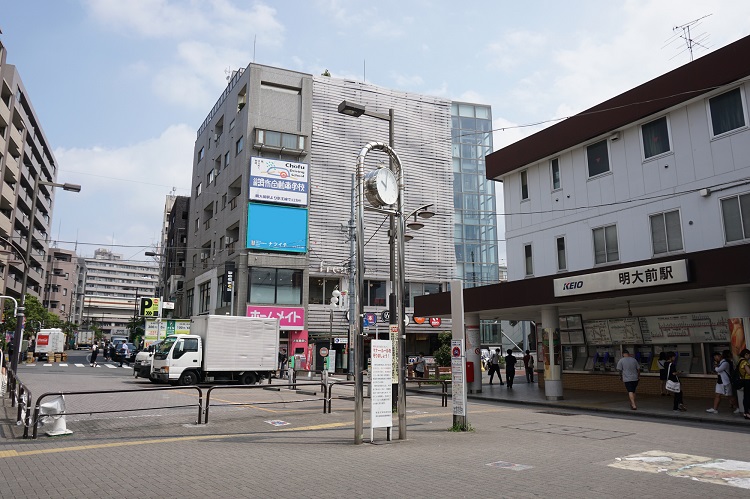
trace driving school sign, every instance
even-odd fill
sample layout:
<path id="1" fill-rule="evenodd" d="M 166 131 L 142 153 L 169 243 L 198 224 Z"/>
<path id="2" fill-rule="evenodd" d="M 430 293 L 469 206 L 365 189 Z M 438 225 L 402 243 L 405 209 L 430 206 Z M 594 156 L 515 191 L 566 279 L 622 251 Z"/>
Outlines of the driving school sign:
<path id="1" fill-rule="evenodd" d="M 250 163 L 249 200 L 303 206 L 308 206 L 308 164 L 276 160 L 266 158 L 252 157 Z"/>

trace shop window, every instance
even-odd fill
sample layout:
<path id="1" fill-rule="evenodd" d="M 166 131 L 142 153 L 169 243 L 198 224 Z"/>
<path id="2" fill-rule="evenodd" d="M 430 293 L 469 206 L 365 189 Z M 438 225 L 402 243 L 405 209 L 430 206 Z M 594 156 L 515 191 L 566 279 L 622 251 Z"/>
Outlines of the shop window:
<path id="1" fill-rule="evenodd" d="M 725 237 L 725 241 L 728 243 L 750 239 L 750 193 L 749 193 L 722 199 L 721 206 Z"/>
<path id="2" fill-rule="evenodd" d="M 590 178 L 610 171 L 610 168 L 608 152 L 608 145 L 606 140 L 603 140 L 594 144 L 590 145 L 586 148 L 586 155 L 588 171 L 588 177 Z"/>
<path id="3" fill-rule="evenodd" d="M 565 237 L 557 237 L 556 240 L 557 269 L 557 270 L 562 271 L 567 269 L 566 255 L 565 244 Z"/>
<path id="4" fill-rule="evenodd" d="M 619 260 L 618 242 L 616 225 L 609 226 L 593 229 L 593 233 L 595 260 L 595 264 L 600 264 L 617 261 Z"/>
<path id="5" fill-rule="evenodd" d="M 368 280 L 365 281 L 366 299 L 367 306 L 386 306 L 386 281 L 380 281 Z"/>
<path id="6" fill-rule="evenodd" d="M 744 109 L 744 96 L 739 88 L 724 93 L 709 99 L 709 106 L 711 130 L 714 137 L 746 126 L 747 121 Z"/>
<path id="7" fill-rule="evenodd" d="M 310 277 L 309 280 L 309 304 L 321 304 L 326 305 L 330 303 L 330 299 L 332 295 L 333 290 L 340 286 L 340 282 L 338 278 Z"/>
<path id="8" fill-rule="evenodd" d="M 302 281 L 303 273 L 301 270 L 255 267 L 250 269 L 249 284 L 248 282 L 250 302 L 256 304 L 271 304 L 300 305 L 302 302 Z"/>
<path id="9" fill-rule="evenodd" d="M 550 170 L 553 190 L 561 189 L 561 180 L 560 171 L 559 158 L 554 158 L 550 160 Z"/>
<path id="10" fill-rule="evenodd" d="M 680 215 L 678 210 L 662 213 L 650 216 L 652 244 L 654 255 L 683 250 L 683 246 L 681 230 Z"/>
<path id="11" fill-rule="evenodd" d="M 642 143 L 643 145 L 644 159 L 648 159 L 671 151 L 667 116 L 655 120 L 641 126 Z"/>
<path id="12" fill-rule="evenodd" d="M 532 248 L 531 244 L 526 244 L 528 245 L 524 245 L 525 272 L 525 276 L 533 276 L 534 272 L 533 269 L 533 261 Z"/>

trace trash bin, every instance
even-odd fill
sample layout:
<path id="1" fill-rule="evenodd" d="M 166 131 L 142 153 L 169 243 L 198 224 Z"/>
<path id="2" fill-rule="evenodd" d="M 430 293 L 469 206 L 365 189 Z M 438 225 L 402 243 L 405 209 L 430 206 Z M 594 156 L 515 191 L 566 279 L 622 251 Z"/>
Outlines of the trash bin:
<path id="1" fill-rule="evenodd" d="M 55 397 L 51 397 L 48 401 L 40 405 L 40 413 L 39 424 L 42 426 L 50 425 L 50 429 L 45 432 L 48 436 L 55 436 L 71 434 L 73 432 L 66 428 L 66 423 L 64 414 L 65 408 L 64 397 L 60 395 Z"/>

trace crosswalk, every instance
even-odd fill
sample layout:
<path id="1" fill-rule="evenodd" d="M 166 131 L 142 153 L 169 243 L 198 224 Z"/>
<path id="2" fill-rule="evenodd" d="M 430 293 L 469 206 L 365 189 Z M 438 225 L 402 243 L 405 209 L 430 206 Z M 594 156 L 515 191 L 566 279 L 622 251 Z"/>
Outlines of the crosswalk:
<path id="1" fill-rule="evenodd" d="M 90 364 L 76 363 L 71 366 L 70 364 L 66 363 L 48 363 L 38 364 L 34 363 L 32 364 L 24 364 L 25 367 L 51 367 L 55 366 L 60 367 L 75 367 L 80 368 L 87 367 L 91 367 Z M 96 368 L 102 368 L 117 369 L 121 367 L 125 369 L 132 369 L 132 366 L 126 365 L 121 366 L 113 364 L 105 363 L 101 364 L 97 363 Z"/>

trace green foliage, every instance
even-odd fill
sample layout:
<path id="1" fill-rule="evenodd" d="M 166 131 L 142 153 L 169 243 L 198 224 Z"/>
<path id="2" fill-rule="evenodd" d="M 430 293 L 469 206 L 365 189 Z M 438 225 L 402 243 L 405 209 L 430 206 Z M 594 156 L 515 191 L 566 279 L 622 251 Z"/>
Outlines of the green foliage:
<path id="1" fill-rule="evenodd" d="M 45 309 L 36 297 L 27 294 L 26 297 L 24 313 L 25 319 L 24 338 L 29 339 L 38 332 L 39 329 L 45 328 L 61 328 L 66 334 L 66 339 L 70 340 L 73 336 L 74 332 L 77 328 L 77 324 L 64 321 L 54 314 Z M 16 328 L 16 319 L 14 313 L 14 303 L 10 300 L 5 300 L 4 307 L 4 322 L 0 328 L 3 333 L 10 332 L 14 332 Z"/>
<path id="2" fill-rule="evenodd" d="M 450 429 L 450 431 L 455 432 L 471 432 L 475 431 L 471 424 L 467 422 L 465 425 L 463 425 L 459 423 L 454 423 L 453 425 Z"/>
<path id="3" fill-rule="evenodd" d="M 446 367 L 450 366 L 451 360 L 451 353 L 450 349 L 452 336 L 452 332 L 443 332 L 438 335 L 440 346 L 433 354 L 436 364 L 441 367 Z"/>
<path id="4" fill-rule="evenodd" d="M 330 77 L 331 75 L 331 74 L 327 68 L 321 75 L 322 76 Z"/>

